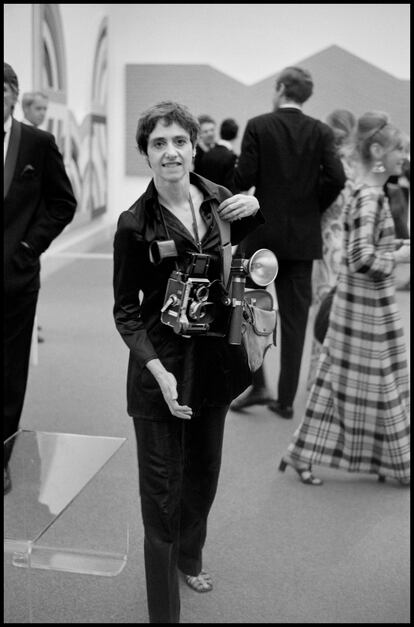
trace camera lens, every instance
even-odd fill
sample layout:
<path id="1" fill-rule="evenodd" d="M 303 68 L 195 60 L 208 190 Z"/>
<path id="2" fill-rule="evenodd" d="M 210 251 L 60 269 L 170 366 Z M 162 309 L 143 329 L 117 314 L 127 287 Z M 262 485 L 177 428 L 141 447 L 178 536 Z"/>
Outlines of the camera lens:
<path id="1" fill-rule="evenodd" d="M 193 320 L 199 320 L 203 318 L 206 314 L 205 306 L 204 302 L 192 302 L 189 307 L 188 316 Z"/>
<path id="2" fill-rule="evenodd" d="M 195 290 L 194 297 L 198 302 L 202 302 L 207 300 L 209 294 L 209 290 L 207 286 L 200 286 Z"/>

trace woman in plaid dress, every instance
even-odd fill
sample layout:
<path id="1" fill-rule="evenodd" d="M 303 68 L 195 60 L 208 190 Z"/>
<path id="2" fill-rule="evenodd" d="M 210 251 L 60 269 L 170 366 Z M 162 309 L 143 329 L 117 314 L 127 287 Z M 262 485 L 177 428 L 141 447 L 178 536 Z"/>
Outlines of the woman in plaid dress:
<path id="1" fill-rule="evenodd" d="M 311 464 L 320 464 L 355 472 L 376 473 L 382 481 L 387 476 L 397 478 L 401 484 L 408 485 L 410 481 L 409 403 L 409 381 L 402 324 L 395 298 L 394 268 L 396 263 L 410 261 L 410 247 L 406 245 L 396 250 L 394 226 L 388 203 L 383 191 L 383 185 L 390 175 L 400 174 L 404 156 L 402 134 L 389 122 L 385 113 L 366 113 L 358 121 L 356 146 L 361 168 L 361 178 L 345 210 L 343 255 L 336 293 L 333 300 L 329 325 L 318 364 L 316 378 L 309 395 L 304 419 L 296 431 L 279 468 L 283 472 L 288 464 L 295 469 L 303 483 L 320 486 L 323 482 L 312 474 Z"/>
<path id="2" fill-rule="evenodd" d="M 352 152 L 352 136 L 357 122 L 352 112 L 344 109 L 335 109 L 327 118 L 326 122 L 334 131 L 336 148 L 342 162 L 346 176 L 345 186 L 331 205 L 321 216 L 321 228 L 323 247 L 323 258 L 314 260 L 312 271 L 312 303 L 314 311 L 318 310 L 323 299 L 336 284 L 340 267 L 343 232 L 343 214 L 344 208 L 348 202 L 355 185 L 356 170 Z M 309 391 L 314 381 L 322 345 L 314 335 L 312 342 L 309 369 L 307 383 L 307 388 Z"/>

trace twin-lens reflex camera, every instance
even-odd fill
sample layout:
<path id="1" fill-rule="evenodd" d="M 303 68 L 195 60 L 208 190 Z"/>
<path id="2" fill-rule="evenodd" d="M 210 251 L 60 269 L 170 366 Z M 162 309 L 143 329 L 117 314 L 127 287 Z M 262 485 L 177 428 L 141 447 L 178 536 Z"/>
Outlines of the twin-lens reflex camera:
<path id="1" fill-rule="evenodd" d="M 273 252 L 267 249 L 259 249 L 250 259 L 232 258 L 229 280 L 226 286 L 219 280 L 210 281 L 208 277 L 211 255 L 201 253 L 188 253 L 190 261 L 184 272 L 176 267 L 169 277 L 163 305 L 161 309 L 161 322 L 173 328 L 175 333 L 188 337 L 196 335 L 209 335 L 228 336 L 229 344 L 240 344 L 241 336 L 243 305 L 246 277 L 249 276 L 256 285 L 263 286 L 269 285 L 275 279 L 278 269 L 277 260 Z M 152 242 L 150 246 L 150 259 L 156 266 L 165 258 L 179 259 L 174 240 Z"/>

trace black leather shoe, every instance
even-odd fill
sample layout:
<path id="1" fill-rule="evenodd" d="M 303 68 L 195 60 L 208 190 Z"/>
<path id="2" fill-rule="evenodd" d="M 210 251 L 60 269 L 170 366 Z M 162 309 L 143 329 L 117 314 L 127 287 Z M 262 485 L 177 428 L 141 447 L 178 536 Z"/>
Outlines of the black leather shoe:
<path id="1" fill-rule="evenodd" d="M 280 416 L 286 419 L 291 419 L 293 416 L 293 407 L 291 406 L 285 406 L 281 404 L 278 400 L 273 400 L 268 404 L 268 408 Z"/>
<path id="2" fill-rule="evenodd" d="M 6 494 L 9 492 L 10 492 L 12 485 L 10 475 L 8 468 L 4 468 L 4 494 Z"/>
<path id="3" fill-rule="evenodd" d="M 243 411 L 244 409 L 254 405 L 265 405 L 272 401 L 272 396 L 270 392 L 265 388 L 254 388 L 246 394 L 237 399 L 230 405 L 230 409 L 234 411 Z"/>

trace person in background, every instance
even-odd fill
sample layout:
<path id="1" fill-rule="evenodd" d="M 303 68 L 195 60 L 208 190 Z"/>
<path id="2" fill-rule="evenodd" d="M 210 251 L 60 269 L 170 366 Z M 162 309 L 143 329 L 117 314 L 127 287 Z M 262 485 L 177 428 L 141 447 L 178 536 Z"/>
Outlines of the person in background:
<path id="1" fill-rule="evenodd" d="M 216 142 L 216 123 L 210 116 L 199 116 L 199 122 L 201 131 L 194 161 L 194 172 L 215 183 L 228 188 L 232 181 L 234 168 L 237 158 L 236 154 L 220 143 Z"/>
<path id="2" fill-rule="evenodd" d="M 267 248 L 273 251 L 278 260 L 279 266 L 275 287 L 281 324 L 280 369 L 277 401 L 266 385 L 262 367 L 254 375 L 252 389 L 232 404 L 231 408 L 237 412 L 256 404 L 265 404 L 280 417 L 290 419 L 294 416 L 293 406 L 298 384 L 309 309 L 312 297 L 311 277 L 313 260 L 322 257 L 322 244 L 320 224 L 321 213 L 329 207 L 344 186 L 346 179 L 342 163 L 336 151 L 333 131 L 328 125 L 305 114 L 301 108 L 313 93 L 313 80 L 308 71 L 298 67 L 288 67 L 277 76 L 273 112 L 260 115 L 248 121 L 242 140 L 241 152 L 234 174 L 233 191 L 247 191 L 253 186 L 266 222 L 244 240 L 241 247 L 247 258 L 258 248 Z"/>
<path id="3" fill-rule="evenodd" d="M 48 96 L 41 92 L 38 91 L 34 92 L 27 92 L 22 95 L 22 107 L 24 115 L 22 122 L 30 126 L 31 125 L 37 128 L 43 124 L 45 120 L 48 107 Z"/>
<path id="4" fill-rule="evenodd" d="M 193 171 L 203 177 L 202 168 L 202 163 L 204 156 L 217 144 L 216 133 L 216 121 L 209 115 L 203 114 L 198 117 L 198 122 L 200 129 L 199 133 L 193 161 Z"/>
<path id="5" fill-rule="evenodd" d="M 327 118 L 326 122 L 332 129 L 334 133 L 336 150 L 342 162 L 346 176 L 346 182 L 344 187 L 331 205 L 321 216 L 322 250 L 323 258 L 314 260 L 312 272 L 312 303 L 316 311 L 323 299 L 336 284 L 339 271 L 342 252 L 343 222 L 343 211 L 351 196 L 354 187 L 357 174 L 355 161 L 353 157 L 353 135 L 356 124 L 356 119 L 352 112 L 344 109 L 335 109 Z M 306 387 L 310 389 L 314 379 L 316 366 L 318 362 L 321 345 L 317 338 L 313 337 L 312 342 L 309 373 Z"/>
<path id="6" fill-rule="evenodd" d="M 252 382 L 244 345 L 231 345 L 218 329 L 215 334 L 183 335 L 161 321 L 161 310 L 168 309 L 166 295 L 170 274 L 175 269 L 188 273 L 193 255 L 198 254 L 196 266 L 209 259 L 207 279 L 218 286 L 223 274 L 219 220 L 230 223 L 231 244 L 236 244 L 263 221 L 257 199 L 241 194 L 235 195 L 191 171 L 199 127 L 197 121 L 187 109 L 178 103 L 167 101 L 153 106 L 140 117 L 136 137 L 138 148 L 152 170 L 153 177 L 146 192 L 127 210 L 120 215 L 114 240 L 114 316 L 116 327 L 130 351 L 127 379 L 127 412 L 133 418 L 137 444 L 141 506 L 145 534 L 144 547 L 148 605 L 150 622 L 167 623 L 180 622 L 179 570 L 188 586 L 199 593 L 212 590 L 212 578 L 203 568 L 202 553 L 207 531 L 207 518 L 215 497 L 220 469 L 225 419 L 230 402 Z M 166 241 L 176 250 L 175 258 L 150 259 L 149 249 L 156 241 Z"/>
<path id="7" fill-rule="evenodd" d="M 407 156 L 404 161 L 403 170 L 402 176 L 400 177 L 398 182 L 400 186 L 404 196 L 406 203 L 406 210 L 405 223 L 407 227 L 408 235 L 408 240 L 410 237 L 410 158 L 409 143 L 408 141 L 407 152 Z M 408 276 L 408 279 L 399 284 L 396 289 L 400 291 L 410 291 L 410 276 Z"/>
<path id="8" fill-rule="evenodd" d="M 232 118 L 227 118 L 222 121 L 220 128 L 220 137 L 219 144 L 225 147 L 230 151 L 236 154 L 234 143 L 238 136 L 239 126 L 236 121 Z"/>
<path id="9" fill-rule="evenodd" d="M 40 284 L 40 256 L 73 218 L 77 204 L 64 165 L 62 157 L 51 134 L 23 124 L 13 118 L 13 113 L 19 94 L 18 78 L 12 67 L 4 62 L 4 198 L 3 213 L 4 247 L 3 339 L 4 357 L 4 411 L 3 436 L 5 441 L 18 431 L 24 401 L 28 375 L 31 341 Z M 11 444 L 4 453 L 4 492 L 11 490 L 11 480 L 8 465 L 12 449 Z"/>
<path id="10" fill-rule="evenodd" d="M 344 232 L 343 253 L 336 291 L 333 298 L 328 327 L 319 361 L 315 379 L 308 398 L 304 418 L 296 430 L 279 467 L 283 472 L 288 464 L 298 473 L 302 483 L 319 486 L 323 482 L 312 474 L 312 464 L 319 464 L 352 472 L 377 474 L 382 481 L 388 476 L 396 479 L 403 485 L 410 484 L 409 383 L 405 341 L 400 313 L 395 298 L 395 265 L 410 260 L 410 245 L 396 247 L 394 223 L 383 187 L 389 176 L 401 174 L 404 157 L 402 134 L 389 120 L 387 113 L 367 112 L 357 121 L 356 150 L 360 163 L 360 178 L 349 202 L 344 209 Z"/>
<path id="11" fill-rule="evenodd" d="M 407 154 L 403 164 L 402 175 L 399 179 L 399 182 L 403 191 L 406 200 L 409 205 L 410 197 L 410 142 L 408 139 L 406 148 Z M 407 217 L 407 223 L 409 220 L 407 215 Z"/>
<path id="12" fill-rule="evenodd" d="M 42 92 L 38 91 L 34 92 L 27 92 L 22 95 L 22 107 L 24 115 L 22 122 L 30 126 L 39 127 L 43 124 L 46 116 L 48 105 L 48 96 Z M 44 337 L 37 333 L 37 340 L 40 344 L 44 342 Z M 37 324 L 37 332 L 41 331 L 41 326 Z"/>
<path id="13" fill-rule="evenodd" d="M 396 235 L 396 238 L 403 240 L 410 240 L 409 223 L 410 191 L 410 160 L 405 157 L 401 176 L 390 176 L 384 186 L 384 191 L 389 201 L 391 213 L 393 217 Z M 405 281 L 397 286 L 397 290 L 410 290 L 410 277 Z M 409 143 L 408 139 L 406 149 L 409 154 Z"/>

